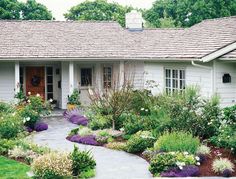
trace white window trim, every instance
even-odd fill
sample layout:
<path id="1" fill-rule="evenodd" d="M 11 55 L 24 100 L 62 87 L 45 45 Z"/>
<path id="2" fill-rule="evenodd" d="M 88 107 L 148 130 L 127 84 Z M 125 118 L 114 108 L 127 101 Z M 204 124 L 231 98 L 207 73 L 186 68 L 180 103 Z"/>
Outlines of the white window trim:
<path id="1" fill-rule="evenodd" d="M 186 86 L 186 70 L 185 68 L 181 68 L 165 67 L 164 70 L 164 82 L 165 84 L 164 88 L 166 93 L 167 89 L 171 90 L 170 91 L 170 94 L 173 94 L 174 89 L 178 91 L 184 90 Z M 176 88 L 173 87 L 173 70 L 177 70 L 178 72 L 178 77 L 177 79 L 178 87 Z M 169 80 L 170 78 L 170 87 L 167 87 L 166 78 L 167 80 L 166 74 L 166 70 L 170 70 L 171 72 Z M 183 70 L 184 72 L 184 79 L 180 79 L 180 71 Z M 184 82 L 184 88 L 180 89 L 180 80 L 183 80 Z"/>
<path id="2" fill-rule="evenodd" d="M 102 85 L 103 89 L 105 89 L 104 84 L 104 68 L 109 68 L 107 67 L 111 68 L 111 87 L 109 88 L 110 90 L 113 86 L 113 65 L 109 65 L 105 64 L 107 65 L 104 64 L 102 67 Z"/>

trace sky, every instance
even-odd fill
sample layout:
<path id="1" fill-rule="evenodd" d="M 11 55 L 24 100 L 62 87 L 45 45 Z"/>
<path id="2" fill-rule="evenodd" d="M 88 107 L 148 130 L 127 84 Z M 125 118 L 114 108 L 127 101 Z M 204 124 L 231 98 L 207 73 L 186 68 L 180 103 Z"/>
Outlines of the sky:
<path id="1" fill-rule="evenodd" d="M 76 5 L 84 1 L 85 0 L 35 0 L 38 2 L 45 5 L 52 13 L 56 20 L 65 20 L 63 14 L 67 12 L 71 7 Z M 122 5 L 130 5 L 134 7 L 135 8 L 142 8 L 147 9 L 151 8 L 152 4 L 155 0 L 108 0 L 108 2 L 116 2 Z M 26 0 L 25 0 L 21 0 L 19 1 L 26 2 Z"/>

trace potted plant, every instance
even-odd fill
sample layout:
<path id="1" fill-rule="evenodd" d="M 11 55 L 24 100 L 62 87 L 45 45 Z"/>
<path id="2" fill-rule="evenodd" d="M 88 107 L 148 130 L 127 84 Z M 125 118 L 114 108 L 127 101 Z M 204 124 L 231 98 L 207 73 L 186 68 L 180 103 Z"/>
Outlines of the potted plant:
<path id="1" fill-rule="evenodd" d="M 70 95 L 68 95 L 67 109 L 70 110 L 74 109 L 81 105 L 79 93 L 80 92 L 76 89 L 74 89 L 73 93 Z"/>

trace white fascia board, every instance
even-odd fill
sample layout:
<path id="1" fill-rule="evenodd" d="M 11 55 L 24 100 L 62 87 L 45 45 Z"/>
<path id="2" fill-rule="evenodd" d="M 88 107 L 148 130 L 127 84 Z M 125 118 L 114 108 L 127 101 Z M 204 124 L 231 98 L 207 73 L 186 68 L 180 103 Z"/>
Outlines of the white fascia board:
<path id="1" fill-rule="evenodd" d="M 232 51 L 236 49 L 236 42 L 234 42 L 218 50 L 207 55 L 202 58 L 201 59 L 202 62 L 208 62 L 217 58 Z"/>

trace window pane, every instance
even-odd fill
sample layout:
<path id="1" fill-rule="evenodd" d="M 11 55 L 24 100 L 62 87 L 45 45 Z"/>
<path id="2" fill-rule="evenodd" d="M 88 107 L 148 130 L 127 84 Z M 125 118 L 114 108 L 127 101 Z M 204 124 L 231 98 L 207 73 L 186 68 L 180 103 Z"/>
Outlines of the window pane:
<path id="1" fill-rule="evenodd" d="M 48 93 L 47 96 L 48 101 L 49 99 L 53 99 L 53 93 Z"/>
<path id="2" fill-rule="evenodd" d="M 52 75 L 53 73 L 53 68 L 51 67 L 47 67 L 47 75 Z"/>
<path id="3" fill-rule="evenodd" d="M 180 79 L 185 79 L 185 71 L 184 70 L 180 70 Z"/>
<path id="4" fill-rule="evenodd" d="M 53 92 L 53 85 L 47 85 L 47 92 Z"/>
<path id="5" fill-rule="evenodd" d="M 172 73 L 173 78 L 178 78 L 178 70 L 173 70 Z"/>
<path id="6" fill-rule="evenodd" d="M 81 86 L 91 86 L 92 84 L 92 69 L 90 68 L 84 68 L 82 69 L 81 70 Z"/>
<path id="7" fill-rule="evenodd" d="M 166 69 L 166 78 L 170 78 L 171 76 L 171 70 L 170 69 Z"/>
<path id="8" fill-rule="evenodd" d="M 47 83 L 53 83 L 53 76 L 47 76 Z"/>
<path id="9" fill-rule="evenodd" d="M 107 88 L 111 88 L 112 82 L 112 68 L 110 67 L 104 67 L 103 70 L 103 84 L 104 86 L 102 87 Z"/>

